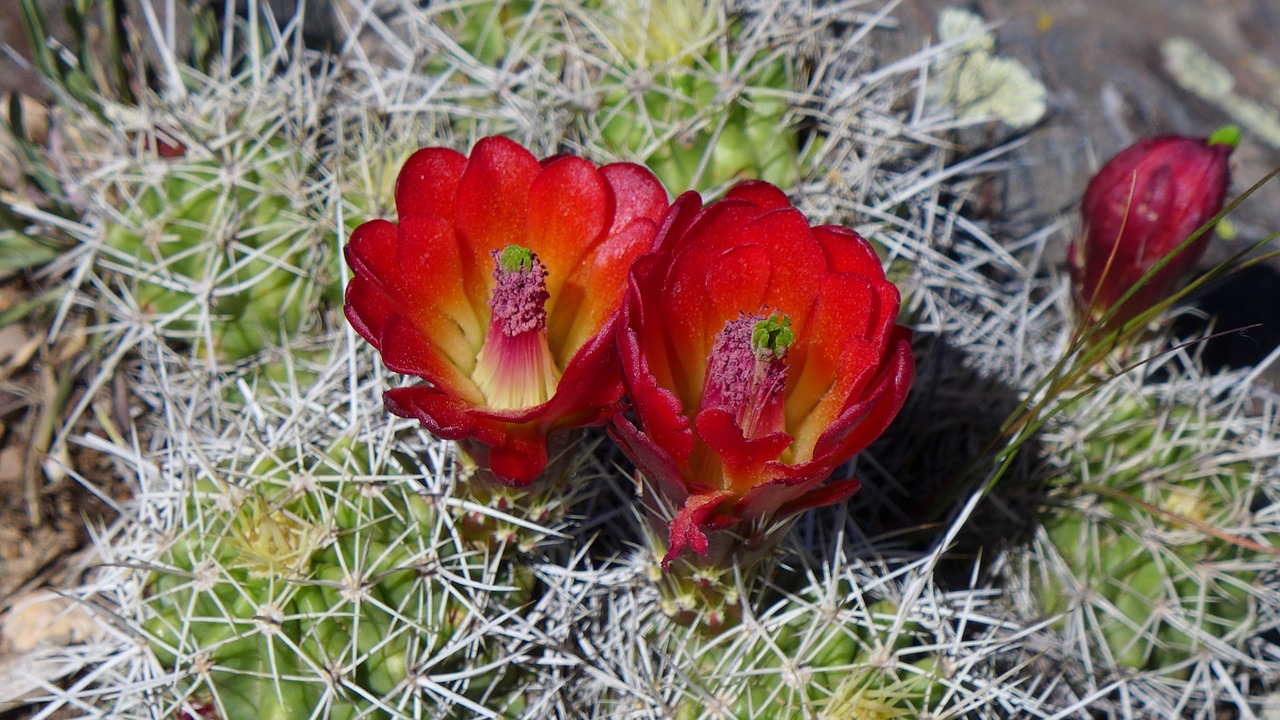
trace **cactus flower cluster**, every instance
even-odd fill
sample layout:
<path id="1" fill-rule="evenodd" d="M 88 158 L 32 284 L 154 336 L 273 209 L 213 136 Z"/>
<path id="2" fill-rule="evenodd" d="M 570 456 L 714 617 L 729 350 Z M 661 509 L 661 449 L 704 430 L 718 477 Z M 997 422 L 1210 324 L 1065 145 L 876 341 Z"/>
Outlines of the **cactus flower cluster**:
<path id="1" fill-rule="evenodd" d="M 756 180 L 737 185 L 724 200 L 705 206 L 697 192 L 687 192 L 668 208 L 666 191 L 646 169 L 628 163 L 596 167 L 581 158 L 558 156 L 541 161 L 508 139 L 486 138 L 468 156 L 433 147 L 414 153 L 401 172 L 395 191 L 399 221 L 373 220 L 356 229 L 345 253 L 355 273 L 346 294 L 346 316 L 363 337 L 380 350 L 388 369 L 425 379 L 426 383 L 387 390 L 385 404 L 395 414 L 418 419 L 436 435 L 462 441 L 472 459 L 508 485 L 527 486 L 547 468 L 549 439 L 570 428 L 609 423 L 611 433 L 654 490 L 645 499 L 661 540 L 664 567 L 688 548 L 715 567 L 769 554 L 791 515 L 845 498 L 859 487 L 853 478 L 824 484 L 833 471 L 881 433 L 899 410 L 914 377 L 908 331 L 895 324 L 900 300 L 868 242 L 846 227 L 813 227 L 778 188 Z M 707 533 L 718 534 L 715 553 Z"/>
<path id="2" fill-rule="evenodd" d="M 696 193 L 685 194 L 674 205 L 655 252 L 641 259 L 632 270 L 619 343 L 635 420 L 620 415 L 612 429 L 622 448 L 657 489 L 653 511 L 671 524 L 664 566 L 688 547 L 705 556 L 709 551 L 708 531 L 732 528 L 769 550 L 771 529 L 794 512 L 844 499 L 859 487 L 855 479 L 823 484 L 835 469 L 880 435 L 902 406 L 915 371 L 907 331 L 898 325 L 899 290 L 886 280 L 878 258 L 866 240 L 844 227 L 812 227 L 777 188 L 756 180 L 737 185 L 725 199 L 704 208 Z"/>

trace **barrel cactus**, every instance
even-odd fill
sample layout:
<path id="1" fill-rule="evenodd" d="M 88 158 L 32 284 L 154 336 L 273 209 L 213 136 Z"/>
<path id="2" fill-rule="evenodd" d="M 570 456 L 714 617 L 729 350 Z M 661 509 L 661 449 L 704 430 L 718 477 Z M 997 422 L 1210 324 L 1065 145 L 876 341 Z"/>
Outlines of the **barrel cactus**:
<path id="1" fill-rule="evenodd" d="M 325 283 L 317 257 L 326 253 L 321 232 L 306 214 L 309 190 L 304 157 L 284 138 L 243 131 L 205 146 L 155 144 L 157 152 L 141 151 L 136 181 L 119 183 L 120 209 L 108 222 L 101 263 L 125 284 L 138 311 L 154 319 L 161 334 L 200 349 L 201 354 L 232 361 L 252 355 L 316 323 L 318 301 Z"/>
<path id="2" fill-rule="evenodd" d="M 1158 671 L 1182 678 L 1200 651 L 1217 646 L 1241 646 L 1255 631 L 1259 573 L 1273 561 L 1258 543 L 1271 544 L 1252 527 L 1253 465 L 1232 452 L 1227 425 L 1180 407 L 1161 407 L 1130 397 L 1112 407 L 1111 413 L 1067 449 L 1067 460 L 1042 513 L 1043 527 L 1020 565 L 1041 613 L 1056 618 L 1055 625 L 1069 643 L 1105 668 Z"/>
<path id="3" fill-rule="evenodd" d="M 744 32 L 745 20 L 730 18 L 719 2 L 704 0 L 632 1 L 591 5 L 585 13 L 591 26 L 598 29 L 604 57 L 612 58 L 599 84 L 603 91 L 598 107 L 584 119 L 608 152 L 644 161 L 676 194 L 686 189 L 717 188 L 740 179 L 761 179 L 787 189 L 799 178 L 800 142 L 793 110 L 789 106 L 798 92 L 797 58 L 770 51 L 761 34 Z"/>
<path id="4" fill-rule="evenodd" d="M 458 541 L 447 515 L 407 477 L 417 472 L 413 460 L 400 454 L 375 460 L 370 448 L 345 437 L 321 453 L 297 454 L 288 450 L 262 454 L 237 467 L 229 465 L 221 477 L 200 477 L 181 509 L 180 529 L 161 557 L 148 585 L 146 636 L 157 661 L 186 680 L 178 683 L 187 706 L 212 717 L 278 719 L 312 716 L 340 719 L 401 717 L 444 704 L 511 709 L 519 696 L 503 697 L 506 668 L 495 654 L 501 643 L 483 621 L 495 568 Z"/>

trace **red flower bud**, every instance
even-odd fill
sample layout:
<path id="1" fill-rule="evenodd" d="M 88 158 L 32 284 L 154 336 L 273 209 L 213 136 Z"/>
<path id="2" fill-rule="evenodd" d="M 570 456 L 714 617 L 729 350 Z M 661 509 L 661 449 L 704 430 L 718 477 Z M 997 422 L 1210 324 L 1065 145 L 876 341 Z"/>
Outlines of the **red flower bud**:
<path id="1" fill-rule="evenodd" d="M 1240 135 L 1234 128 L 1225 128 L 1208 139 L 1168 136 L 1140 141 L 1109 160 L 1090 181 L 1081 204 L 1084 233 L 1069 246 L 1069 261 L 1075 300 L 1082 316 L 1095 320 L 1115 306 L 1130 289 L 1139 286 L 1133 296 L 1115 313 L 1117 323 L 1129 320 L 1167 297 L 1183 274 L 1189 270 L 1206 250 L 1212 232 L 1204 231 L 1191 244 L 1174 254 L 1189 237 L 1222 210 L 1229 181 L 1228 159 Z M 1168 263 L 1144 283 L 1139 282 L 1160 260 L 1172 255 Z"/>
<path id="2" fill-rule="evenodd" d="M 441 147 L 419 150 L 407 160 L 394 190 L 400 224 L 375 219 L 356 228 L 344 253 L 355 274 L 347 289 L 345 311 L 353 327 L 381 352 L 388 369 L 424 378 L 428 383 L 390 390 L 383 396 L 388 409 L 399 416 L 417 418 L 437 436 L 487 446 L 487 467 L 506 485 L 527 485 L 546 468 L 548 434 L 563 429 L 607 422 L 620 409 L 623 390 L 613 331 L 625 290 L 625 276 L 635 258 L 651 249 L 659 222 L 668 206 L 666 191 L 648 170 L 620 162 L 598 168 L 582 158 L 562 156 L 540 161 L 513 141 L 495 137 L 478 141 L 469 158 Z"/>
<path id="3" fill-rule="evenodd" d="M 841 226 L 812 227 L 779 189 L 759 181 L 740 183 L 721 201 L 703 208 L 696 192 L 685 193 L 671 208 L 654 252 L 638 260 L 632 269 L 618 342 L 636 420 L 616 417 L 611 434 L 652 483 L 653 491 L 645 495 L 655 524 L 667 523 L 668 544 L 664 565 L 688 547 L 715 563 L 723 543 L 708 535 L 727 528 L 755 553 L 767 551 L 796 512 L 845 499 L 859 487 L 853 478 L 825 484 L 832 471 L 875 440 L 900 409 L 915 374 L 907 330 L 895 324 L 900 302 L 898 289 L 886 279 L 877 255 L 865 239 Z"/>

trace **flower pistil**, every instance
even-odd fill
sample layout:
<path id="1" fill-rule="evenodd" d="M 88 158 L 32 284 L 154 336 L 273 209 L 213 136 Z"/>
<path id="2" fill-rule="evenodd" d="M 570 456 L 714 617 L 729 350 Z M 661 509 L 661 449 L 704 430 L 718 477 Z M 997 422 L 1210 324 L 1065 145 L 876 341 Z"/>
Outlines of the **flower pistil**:
<path id="1" fill-rule="evenodd" d="M 745 438 L 751 439 L 782 432 L 784 423 L 783 396 L 787 374 L 787 352 L 794 339 L 789 316 L 773 313 L 767 317 L 757 314 L 740 313 L 737 319 L 729 321 L 718 335 L 708 360 L 701 408 L 722 408 L 732 413 Z"/>
<path id="2" fill-rule="evenodd" d="M 484 343 L 477 358 L 473 379 L 492 409 L 503 410 L 528 408 L 544 403 L 554 395 L 560 374 L 549 348 L 546 327 L 546 305 L 549 295 L 546 286 L 547 268 L 531 250 L 518 245 L 509 245 L 501 251 L 491 251 L 496 265 L 493 274 L 496 283 L 489 302 L 491 316 Z"/>

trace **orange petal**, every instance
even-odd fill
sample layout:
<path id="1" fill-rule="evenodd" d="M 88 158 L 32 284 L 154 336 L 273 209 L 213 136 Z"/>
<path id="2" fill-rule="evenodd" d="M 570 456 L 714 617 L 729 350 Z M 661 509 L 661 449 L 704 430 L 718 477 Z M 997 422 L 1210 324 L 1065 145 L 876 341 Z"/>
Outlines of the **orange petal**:
<path id="1" fill-rule="evenodd" d="M 448 354 L 418 327 L 397 314 L 388 320 L 382 334 L 381 350 L 384 363 L 390 371 L 417 376 L 427 380 L 437 387 L 474 405 L 481 405 L 484 401 L 483 395 L 468 376 L 462 373 L 458 367 L 449 359 Z"/>
<path id="2" fill-rule="evenodd" d="M 396 256 L 403 296 L 400 313 L 411 320 L 421 331 L 449 353 L 451 360 L 466 373 L 471 373 L 476 354 L 484 339 L 479 312 L 470 302 L 464 288 L 461 253 L 453 227 L 446 220 L 431 214 L 420 214 L 401 221 L 397 238 Z"/>
<path id="3" fill-rule="evenodd" d="M 846 405 L 849 394 L 856 384 L 866 382 L 880 362 L 880 349 L 866 340 L 871 313 L 877 298 L 868 279 L 856 275 L 834 274 L 823 278 L 808 324 L 803 333 L 798 333 L 791 357 L 786 410 L 787 426 L 796 437 L 794 462 L 806 460 L 823 429 Z"/>
<path id="4" fill-rule="evenodd" d="M 592 163 L 581 158 L 565 156 L 546 166 L 533 182 L 528 191 L 528 241 L 524 244 L 535 252 L 548 269 L 548 289 L 552 297 L 549 307 L 555 303 L 557 285 L 564 282 L 583 256 L 604 236 L 612 209 L 612 202 L 606 183 Z"/>
<path id="5" fill-rule="evenodd" d="M 627 277 L 636 259 L 650 249 L 656 228 L 648 219 L 640 219 L 624 230 L 612 235 L 592 252 L 560 288 L 558 311 L 549 321 L 549 342 L 560 366 L 564 368 L 569 359 L 601 329 L 610 317 L 620 309 L 625 290 Z"/>

